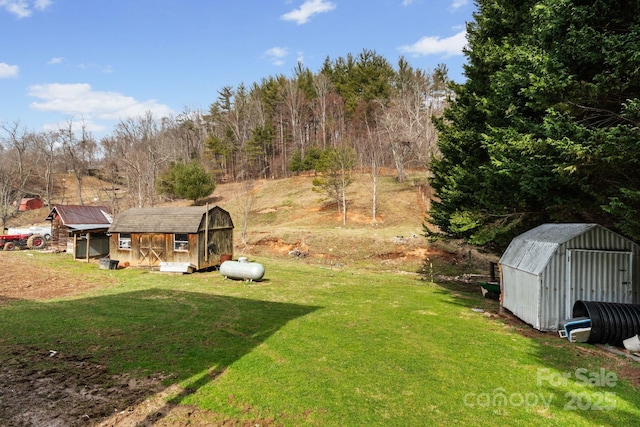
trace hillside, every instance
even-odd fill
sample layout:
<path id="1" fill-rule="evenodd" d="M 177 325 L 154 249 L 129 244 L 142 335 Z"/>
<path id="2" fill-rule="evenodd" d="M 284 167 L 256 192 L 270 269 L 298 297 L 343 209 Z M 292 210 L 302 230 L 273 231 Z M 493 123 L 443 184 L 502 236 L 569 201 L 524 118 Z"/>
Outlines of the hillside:
<path id="1" fill-rule="evenodd" d="M 326 196 L 314 189 L 311 176 L 300 176 L 277 180 L 258 180 L 251 183 L 231 183 L 219 184 L 207 202 L 221 207 L 230 212 L 235 225 L 234 241 L 237 255 L 288 257 L 298 257 L 305 262 L 323 264 L 334 267 L 345 266 L 414 272 L 432 262 L 437 273 L 455 274 L 458 266 L 464 264 L 465 269 L 486 272 L 489 257 L 473 252 L 471 259 L 474 266 L 469 265 L 469 249 L 442 243 L 430 245 L 423 235 L 423 225 L 428 201 L 424 193 L 424 174 L 415 174 L 402 183 L 397 183 L 392 174 L 381 177 L 379 184 L 376 221 L 372 221 L 372 188 L 370 175 L 355 175 L 355 181 L 347 188 L 348 209 L 346 225 L 342 221 L 342 215 Z M 83 194 L 85 204 L 110 204 L 104 183 L 94 178 L 89 178 L 84 181 Z M 42 224 L 49 210 L 42 209 L 23 213 L 8 222 L 12 227 Z M 76 204 L 74 183 L 59 180 L 60 190 L 54 203 Z M 187 205 L 192 202 L 181 200 L 164 204 Z"/>

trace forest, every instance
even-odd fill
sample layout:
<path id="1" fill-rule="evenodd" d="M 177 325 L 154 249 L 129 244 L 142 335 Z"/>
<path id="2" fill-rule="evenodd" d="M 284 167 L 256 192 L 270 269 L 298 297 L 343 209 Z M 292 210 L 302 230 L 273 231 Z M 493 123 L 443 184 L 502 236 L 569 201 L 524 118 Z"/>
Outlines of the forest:
<path id="1" fill-rule="evenodd" d="M 401 56 L 395 66 L 374 51 L 364 50 L 357 55 L 325 60 L 321 70 L 313 72 L 299 63 L 289 76 L 270 76 L 252 84 L 221 88 L 207 111 L 184 111 L 174 117 L 154 117 L 151 113 L 118 121 L 110 134 L 97 140 L 81 121 L 68 120 L 64 126 L 52 131 L 32 131 L 19 122 L 3 123 L 0 129 L 0 223 L 16 214 L 16 201 L 26 196 L 38 196 L 49 206 L 52 200 L 56 174 L 67 174 L 76 183 L 77 193 L 73 203 L 83 204 L 83 179 L 89 175 L 99 176 L 112 190 L 105 193 L 113 213 L 132 207 L 150 207 L 176 196 L 172 182 L 176 174 L 188 170 L 190 165 L 210 176 L 213 183 L 259 179 L 276 179 L 307 171 L 315 171 L 330 175 L 337 161 L 342 171 L 357 169 L 372 176 L 374 183 L 383 167 L 396 170 L 397 180 L 405 180 L 407 167 L 427 170 L 437 152 L 436 133 L 432 117 L 441 115 L 450 94 L 446 66 L 442 65 L 431 71 L 415 69 Z M 115 190 L 126 187 L 126 197 Z"/>
<path id="2" fill-rule="evenodd" d="M 546 222 L 587 222 L 600 224 L 640 242 L 640 54 L 640 2 L 632 1 L 527 0 L 522 2 L 477 0 L 473 20 L 468 23 L 463 84 L 449 81 L 446 64 L 431 70 L 415 69 L 401 56 L 395 65 L 371 50 L 326 61 L 316 73 L 299 64 L 289 76 L 271 76 L 247 86 L 223 87 L 207 112 L 185 111 L 175 117 L 144 116 L 123 120 L 115 126 L 111 135 L 96 141 L 81 123 L 69 121 L 63 129 L 46 132 L 31 132 L 17 123 L 3 124 L 0 139 L 0 222 L 16 212 L 12 202 L 25 194 L 37 194 L 50 204 L 53 173 L 70 173 L 77 182 L 77 199 L 81 201 L 83 176 L 94 172 L 111 186 L 128 188 L 126 198 L 110 197 L 111 209 L 116 213 L 128 207 L 151 206 L 176 195 L 171 182 L 178 172 L 201 168 L 218 182 L 276 179 L 307 171 L 344 206 L 348 174 L 355 170 L 371 175 L 375 200 L 376 180 L 382 168 L 391 168 L 401 182 L 411 168 L 427 172 L 434 195 L 424 232 L 432 238 L 453 238 L 498 250 L 505 248 L 515 235 Z"/>

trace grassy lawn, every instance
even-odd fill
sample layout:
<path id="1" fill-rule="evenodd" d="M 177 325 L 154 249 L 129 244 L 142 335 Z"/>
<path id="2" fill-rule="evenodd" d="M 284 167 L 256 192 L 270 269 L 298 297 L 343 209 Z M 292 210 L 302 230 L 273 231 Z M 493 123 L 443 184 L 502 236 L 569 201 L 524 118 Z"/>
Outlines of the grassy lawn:
<path id="1" fill-rule="evenodd" d="M 482 298 L 476 288 L 432 283 L 414 275 L 312 265 L 299 260 L 254 259 L 266 267 L 265 281 L 254 283 L 225 280 L 216 272 L 180 276 L 132 270 L 98 270 L 96 265 L 74 262 L 65 257 L 37 253 L 32 260 L 47 269 L 79 275 L 98 284 L 97 289 L 71 298 L 40 301 L 13 301 L 0 305 L 0 365 L 10 360 L 16 348 L 71 354 L 104 365 L 113 373 L 141 377 L 161 374 L 166 386 L 178 383 L 182 387 L 168 399 L 170 405 L 190 405 L 215 413 L 218 420 L 239 423 L 257 420 L 276 425 L 358 426 L 465 425 L 549 426 L 634 425 L 640 417 L 640 394 L 615 370 L 616 360 L 590 350 L 588 345 L 575 345 L 550 334 L 520 334 L 519 327 L 488 313 L 498 311 L 497 303 Z"/>

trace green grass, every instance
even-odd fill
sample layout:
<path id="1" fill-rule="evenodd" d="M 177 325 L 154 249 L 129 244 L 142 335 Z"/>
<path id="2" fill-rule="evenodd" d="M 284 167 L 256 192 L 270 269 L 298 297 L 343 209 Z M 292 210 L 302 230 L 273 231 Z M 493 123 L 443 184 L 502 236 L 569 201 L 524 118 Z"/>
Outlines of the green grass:
<path id="1" fill-rule="evenodd" d="M 513 327 L 474 309 L 497 310 L 496 303 L 482 298 L 476 288 L 434 284 L 414 275 L 308 265 L 300 261 L 257 259 L 266 267 L 265 281 L 254 283 L 225 280 L 216 272 L 188 275 L 169 275 L 133 270 L 109 271 L 54 255 L 36 254 L 33 263 L 82 275 L 103 284 L 98 291 L 72 298 L 48 301 L 18 301 L 0 306 L 0 364 L 9 358 L 15 348 L 66 353 L 89 358 L 110 368 L 111 372 L 142 376 L 162 372 L 167 385 L 179 382 L 187 392 L 172 396 L 172 404 L 194 405 L 240 423 L 251 420 L 274 420 L 277 425 L 357 426 L 464 425 L 550 426 L 633 425 L 640 417 L 640 394 L 616 373 L 615 387 L 584 385 L 575 372 L 595 374 L 606 361 L 548 333 L 526 338 Z M 555 381 L 567 374 L 572 377 L 565 381 Z"/>

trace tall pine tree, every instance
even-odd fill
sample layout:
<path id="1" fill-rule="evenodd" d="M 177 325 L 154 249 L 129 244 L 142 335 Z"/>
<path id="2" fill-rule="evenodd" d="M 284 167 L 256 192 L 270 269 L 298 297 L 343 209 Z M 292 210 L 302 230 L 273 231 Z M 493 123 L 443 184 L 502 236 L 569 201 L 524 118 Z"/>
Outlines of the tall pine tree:
<path id="1" fill-rule="evenodd" d="M 433 164 L 432 184 L 439 199 L 433 204 L 429 221 L 447 235 L 465 239 L 476 244 L 504 247 L 515 234 L 544 222 L 597 222 L 617 230 L 634 239 L 640 239 L 640 179 L 637 172 L 640 161 L 640 57 L 637 52 L 640 40 L 640 7 L 638 1 L 587 1 L 553 0 L 537 1 L 479 0 L 473 22 L 468 24 L 466 83 L 453 86 L 454 101 L 438 122 L 440 156 Z"/>

